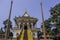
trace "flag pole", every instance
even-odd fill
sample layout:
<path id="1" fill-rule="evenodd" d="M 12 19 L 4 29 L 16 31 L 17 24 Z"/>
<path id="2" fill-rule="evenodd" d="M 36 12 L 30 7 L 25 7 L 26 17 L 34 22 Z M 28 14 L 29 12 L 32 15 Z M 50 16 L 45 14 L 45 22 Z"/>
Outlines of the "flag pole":
<path id="1" fill-rule="evenodd" d="M 8 24 L 6 28 L 5 36 L 5 40 L 8 40 L 8 33 L 9 23 L 11 16 L 12 7 L 13 1 L 11 0 L 11 3 L 10 10 L 8 18 L 8 23 L 7 21 Z"/>
<path id="2" fill-rule="evenodd" d="M 44 40 L 46 40 L 46 33 L 45 29 L 44 20 L 43 9 L 42 4 L 42 0 L 40 0 L 40 5 L 41 9 L 42 21 L 43 29 L 42 27 L 44 38 Z"/>

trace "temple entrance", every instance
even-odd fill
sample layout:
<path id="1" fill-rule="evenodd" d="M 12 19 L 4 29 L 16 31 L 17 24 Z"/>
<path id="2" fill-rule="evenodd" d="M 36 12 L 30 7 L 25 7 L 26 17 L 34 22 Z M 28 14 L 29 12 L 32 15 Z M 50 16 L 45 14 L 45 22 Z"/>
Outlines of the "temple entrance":
<path id="1" fill-rule="evenodd" d="M 24 40 L 28 40 L 27 33 L 27 26 L 24 26 Z"/>
<path id="2" fill-rule="evenodd" d="M 27 26 L 24 26 L 24 30 L 27 30 Z"/>

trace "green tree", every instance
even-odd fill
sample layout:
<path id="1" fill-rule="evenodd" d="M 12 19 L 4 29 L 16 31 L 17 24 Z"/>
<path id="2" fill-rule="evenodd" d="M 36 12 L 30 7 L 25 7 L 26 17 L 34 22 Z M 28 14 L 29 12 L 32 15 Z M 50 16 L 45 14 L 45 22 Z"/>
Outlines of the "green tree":
<path id="1" fill-rule="evenodd" d="M 5 33 L 1 27 L 0 32 L 0 34 L 4 34 Z"/>
<path id="2" fill-rule="evenodd" d="M 9 30 L 11 27 L 12 29 L 12 23 L 9 19 L 9 23 L 8 24 L 8 19 L 4 21 L 3 22 L 5 30 L 8 25 Z"/>
<path id="3" fill-rule="evenodd" d="M 41 37 L 43 33 L 41 31 L 37 31 L 38 39 L 39 40 L 40 40 Z"/>
<path id="4" fill-rule="evenodd" d="M 50 11 L 51 17 L 53 22 L 56 22 L 56 28 L 60 29 L 60 4 L 58 4 L 56 5 L 50 9 Z"/>
<path id="5" fill-rule="evenodd" d="M 47 35 L 52 35 L 55 36 L 56 34 L 59 33 L 60 30 L 59 29 L 60 29 L 60 4 L 58 4 L 56 5 L 50 9 L 50 14 L 51 14 L 51 17 L 44 21 L 44 24 L 45 24 L 45 30 L 46 30 L 46 33 Z M 42 28 L 42 25 L 41 25 L 41 28 Z M 51 22 L 53 22 L 51 23 Z M 53 23 L 53 24 L 52 24 Z M 55 28 L 54 28 L 55 27 Z M 53 29 L 52 28 L 53 28 Z"/>
<path id="6" fill-rule="evenodd" d="M 47 35 L 50 34 L 51 28 L 51 18 L 48 19 L 44 21 L 46 33 Z M 42 26 L 41 27 L 42 29 Z"/>
<path id="7" fill-rule="evenodd" d="M 8 28 L 8 37 L 12 39 L 13 33 L 9 30 L 12 29 L 12 23 L 9 19 L 9 23 L 8 24 L 8 19 L 4 21 L 3 22 L 5 31 L 7 26 Z"/>

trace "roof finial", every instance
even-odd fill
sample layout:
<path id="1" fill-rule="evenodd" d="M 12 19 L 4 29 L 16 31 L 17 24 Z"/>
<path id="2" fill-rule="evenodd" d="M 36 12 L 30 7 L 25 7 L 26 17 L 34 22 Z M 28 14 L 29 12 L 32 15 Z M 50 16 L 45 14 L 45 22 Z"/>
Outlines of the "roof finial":
<path id="1" fill-rule="evenodd" d="M 25 9 L 25 13 L 27 13 L 28 12 L 26 7 Z"/>
<path id="2" fill-rule="evenodd" d="M 25 11 L 23 15 L 25 17 L 29 17 L 29 13 L 28 15 L 27 10 L 25 7 Z"/>

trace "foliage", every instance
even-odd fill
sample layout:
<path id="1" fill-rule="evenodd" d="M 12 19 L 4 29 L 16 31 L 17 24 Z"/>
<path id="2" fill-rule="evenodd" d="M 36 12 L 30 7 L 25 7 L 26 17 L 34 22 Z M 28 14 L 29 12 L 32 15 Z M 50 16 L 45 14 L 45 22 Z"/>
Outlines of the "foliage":
<path id="1" fill-rule="evenodd" d="M 12 27 L 12 23 L 9 19 L 9 23 L 8 24 L 8 19 L 4 21 L 3 22 L 5 31 L 7 26 L 8 26 L 8 32 L 9 36 L 8 34 L 9 38 L 13 36 L 13 34 L 10 30 Z"/>
<path id="2" fill-rule="evenodd" d="M 0 32 L 0 34 L 4 34 L 5 33 L 1 27 Z"/>
<path id="3" fill-rule="evenodd" d="M 56 26 L 59 30 L 60 28 L 60 4 L 55 5 L 52 9 L 51 7 L 50 11 L 51 17 L 53 22 L 56 22 Z"/>
<path id="4" fill-rule="evenodd" d="M 57 35 L 55 34 L 59 33 L 60 25 L 60 4 L 55 5 L 52 9 L 51 7 L 50 11 L 51 17 L 44 21 L 45 26 L 46 34 L 48 34 L 51 35 L 49 34 L 53 35 Z M 55 24 L 51 24 L 51 22 L 53 23 Z M 54 29 L 54 27 L 55 27 L 55 28 Z M 53 29 L 52 30 L 52 28 L 53 28 Z"/>
<path id="5" fill-rule="evenodd" d="M 9 19 L 9 23 L 8 24 L 8 19 L 4 21 L 3 20 L 4 27 L 5 29 L 8 25 L 10 29 L 11 27 L 12 29 L 12 23 Z"/>
<path id="6" fill-rule="evenodd" d="M 40 36 L 41 37 L 43 33 L 41 31 L 37 31 L 38 40 L 40 40 Z"/>
<path id="7" fill-rule="evenodd" d="M 51 18 L 48 19 L 44 21 L 44 22 L 46 33 L 47 35 L 50 34 L 51 30 Z M 42 29 L 42 24 L 41 27 Z"/>

